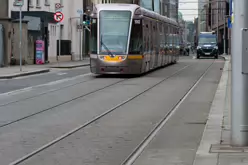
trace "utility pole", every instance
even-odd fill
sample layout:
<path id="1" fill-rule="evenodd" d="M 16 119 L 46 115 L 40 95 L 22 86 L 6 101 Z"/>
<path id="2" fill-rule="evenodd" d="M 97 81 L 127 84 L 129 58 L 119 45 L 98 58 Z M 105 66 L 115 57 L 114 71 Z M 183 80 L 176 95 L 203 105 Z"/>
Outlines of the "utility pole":
<path id="1" fill-rule="evenodd" d="M 217 0 L 217 43 L 219 46 L 219 0 Z"/>
<path id="2" fill-rule="evenodd" d="M 84 31 L 85 27 L 84 29 L 83 19 L 85 11 L 85 5 L 84 0 L 83 0 L 82 5 L 83 13 L 80 17 L 80 23 L 82 26 L 82 33 L 81 40 L 83 40 L 82 45 L 81 43 L 80 48 L 82 46 L 81 54 L 82 54 L 80 58 L 82 58 L 84 61 L 85 51 L 85 29 Z"/>
<path id="3" fill-rule="evenodd" d="M 20 35 L 19 46 L 19 50 L 20 58 L 19 56 L 20 60 L 20 71 L 22 71 L 22 7 L 24 3 L 24 1 L 22 0 L 15 0 L 15 3 L 18 7 L 19 5 L 19 31 Z"/>
<path id="4" fill-rule="evenodd" d="M 231 88 L 232 92 L 231 96 L 231 142 L 232 146 L 247 146 L 248 144 L 248 85 L 248 68 L 247 64 L 248 60 L 247 56 L 248 54 L 247 49 L 248 49 L 247 45 L 248 39 L 248 30 L 242 28 L 248 28 L 248 0 L 235 0 L 234 5 L 234 20 L 232 32 L 232 43 L 231 41 L 232 47 L 231 51 L 232 59 L 232 84 Z"/>
<path id="5" fill-rule="evenodd" d="M 213 5 L 212 0 L 210 1 L 211 5 L 211 14 L 210 12 L 211 16 L 211 26 L 210 24 L 211 28 L 211 32 L 213 28 Z"/>
<path id="6" fill-rule="evenodd" d="M 20 19 L 19 17 L 20 25 L 20 43 L 19 47 L 20 47 L 19 51 L 20 55 L 20 71 L 22 71 L 22 5 L 20 5 L 20 14 L 19 12 Z"/>
<path id="7" fill-rule="evenodd" d="M 224 37 L 223 35 L 224 41 L 224 50 L 223 55 L 226 55 L 226 20 L 227 16 L 225 14 L 224 19 Z"/>

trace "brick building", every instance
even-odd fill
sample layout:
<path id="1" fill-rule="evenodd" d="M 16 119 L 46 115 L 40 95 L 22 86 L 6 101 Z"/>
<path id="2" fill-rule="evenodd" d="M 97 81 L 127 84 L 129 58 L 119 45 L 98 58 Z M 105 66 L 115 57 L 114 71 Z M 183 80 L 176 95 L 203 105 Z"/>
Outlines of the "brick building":
<path id="1" fill-rule="evenodd" d="M 220 52 L 223 53 L 224 51 L 224 28 L 225 30 L 226 36 L 225 34 L 226 44 L 226 53 L 230 54 L 231 37 L 231 32 L 228 28 L 227 23 L 229 12 L 229 1 L 227 0 L 226 1 L 220 0 L 209 0 L 209 9 L 210 7 L 209 13 L 209 17 L 207 18 L 210 18 L 208 22 L 211 28 L 210 29 L 217 32 L 218 30 L 218 40 Z"/>

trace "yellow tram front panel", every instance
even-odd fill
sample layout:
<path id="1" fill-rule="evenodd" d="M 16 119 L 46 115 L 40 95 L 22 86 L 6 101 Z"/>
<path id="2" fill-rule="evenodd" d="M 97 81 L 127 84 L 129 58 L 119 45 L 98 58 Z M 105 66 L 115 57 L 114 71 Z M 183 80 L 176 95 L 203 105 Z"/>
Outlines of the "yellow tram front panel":
<path id="1" fill-rule="evenodd" d="M 128 56 L 124 55 L 116 55 L 113 57 L 112 57 L 109 55 L 99 55 L 99 58 L 105 62 L 123 62 L 126 58 Z"/>

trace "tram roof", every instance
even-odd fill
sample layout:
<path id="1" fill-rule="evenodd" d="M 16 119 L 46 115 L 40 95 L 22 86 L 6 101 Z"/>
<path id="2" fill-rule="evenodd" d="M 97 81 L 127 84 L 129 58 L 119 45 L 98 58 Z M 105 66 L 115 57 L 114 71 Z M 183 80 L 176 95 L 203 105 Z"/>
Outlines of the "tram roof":
<path id="1" fill-rule="evenodd" d="M 155 12 L 144 8 L 139 6 L 140 5 L 132 4 L 123 4 L 115 3 L 112 3 L 108 4 L 96 4 L 95 6 L 97 10 L 128 10 L 134 13 L 136 10 L 140 8 L 141 9 L 141 13 L 142 15 L 154 18 L 154 17 L 162 21 L 163 21 L 167 22 L 176 26 L 178 26 L 178 23 L 176 21 L 169 18 L 165 16 L 163 16 Z"/>

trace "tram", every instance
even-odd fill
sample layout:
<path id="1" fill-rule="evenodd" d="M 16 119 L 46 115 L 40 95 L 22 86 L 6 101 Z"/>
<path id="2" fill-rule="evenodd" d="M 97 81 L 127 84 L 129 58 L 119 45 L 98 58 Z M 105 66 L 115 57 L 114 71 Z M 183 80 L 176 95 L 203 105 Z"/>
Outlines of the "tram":
<path id="1" fill-rule="evenodd" d="M 179 33 L 179 26 L 177 22 L 173 20 L 152 11 L 150 11 L 134 4 L 98 4 L 95 5 L 91 14 L 90 57 L 90 68 L 92 73 L 99 74 L 141 74 L 149 71 L 169 64 L 173 64 L 177 62 L 179 58 L 179 42 L 180 38 Z"/>

